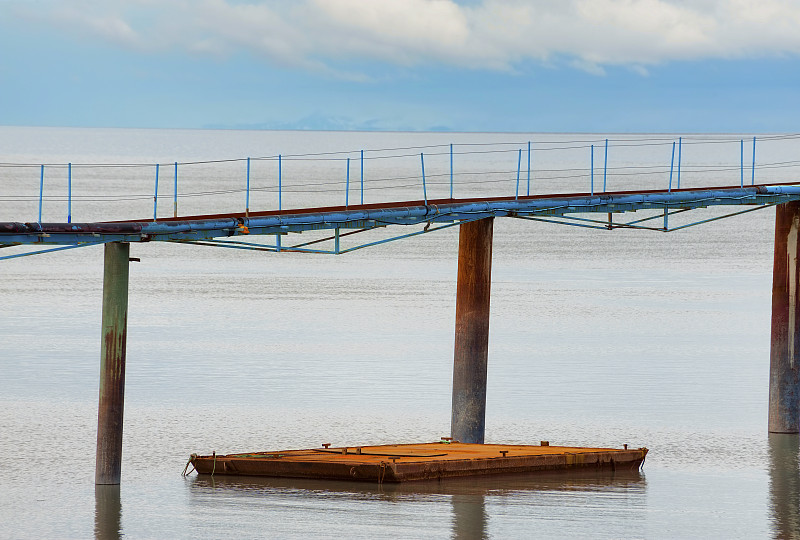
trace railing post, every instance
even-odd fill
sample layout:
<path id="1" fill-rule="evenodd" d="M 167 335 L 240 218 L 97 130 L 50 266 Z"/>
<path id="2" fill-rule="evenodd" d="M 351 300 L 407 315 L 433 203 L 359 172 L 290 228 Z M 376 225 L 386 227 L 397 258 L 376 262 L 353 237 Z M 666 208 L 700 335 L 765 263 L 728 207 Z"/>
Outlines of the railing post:
<path id="1" fill-rule="evenodd" d="M 178 164 L 176 161 L 174 164 L 174 195 L 173 199 L 174 205 L 174 217 L 177 218 L 178 214 Z"/>
<path id="2" fill-rule="evenodd" d="M 427 195 L 425 175 L 424 160 L 424 154 L 422 153 L 420 154 L 421 160 L 422 182 L 423 189 L 424 203 L 427 207 Z"/>
<path id="3" fill-rule="evenodd" d="M 751 185 L 754 185 L 755 164 L 756 160 L 756 138 L 754 135 L 753 140 L 752 160 L 751 181 Z"/>
<path id="4" fill-rule="evenodd" d="M 101 356 L 95 484 L 119 484 L 121 473 L 126 347 L 129 268 L 129 243 L 112 242 L 105 244 L 103 295 Z"/>
<path id="5" fill-rule="evenodd" d="M 159 164 L 156 164 L 155 180 L 154 195 L 154 207 L 153 218 L 154 222 L 157 221 L 157 211 L 158 193 L 159 171 Z"/>
<path id="6" fill-rule="evenodd" d="M 515 200 L 518 200 L 519 192 L 519 188 L 521 169 L 521 157 L 522 149 L 519 149 L 518 154 L 518 164 L 516 181 L 515 196 Z"/>
<path id="7" fill-rule="evenodd" d="M 603 185 L 603 192 L 607 192 L 607 169 L 608 147 L 608 140 L 606 137 L 605 142 L 604 164 Z"/>
<path id="8" fill-rule="evenodd" d="M 800 200 L 776 205 L 774 257 L 772 299 L 768 430 L 774 433 L 797 433 L 800 428 L 800 364 L 798 357 L 800 338 L 800 274 L 798 270 L 798 254 L 800 250 Z"/>
<path id="9" fill-rule="evenodd" d="M 346 210 L 349 206 L 349 195 L 350 173 L 350 159 L 348 156 L 347 160 L 346 177 L 346 191 L 345 204 Z"/>
<path id="10" fill-rule="evenodd" d="M 364 203 L 364 152 L 362 149 L 360 152 L 360 204 L 363 205 Z"/>
<path id="11" fill-rule="evenodd" d="M 458 265 L 452 402 L 451 435 L 454 440 L 466 443 L 483 443 L 485 435 L 486 390 L 487 376 L 493 222 L 493 217 L 460 224 L 459 236 Z"/>
<path id="12" fill-rule="evenodd" d="M 668 188 L 668 192 L 671 192 L 672 188 L 673 170 L 674 166 L 675 148 L 675 142 L 673 142 L 672 145 L 672 151 L 671 160 L 670 171 Z"/>
<path id="13" fill-rule="evenodd" d="M 592 143 L 591 147 L 590 168 L 591 169 L 590 178 L 590 193 L 593 197 L 594 189 L 594 146 Z"/>
<path id="14" fill-rule="evenodd" d="M 68 165 L 68 211 L 67 222 L 71 224 L 71 213 L 72 191 L 72 165 L 70 162 Z"/>
<path id="15" fill-rule="evenodd" d="M 278 182 L 278 189 L 279 187 L 278 196 L 278 210 L 281 211 L 282 209 L 282 157 L 279 153 L 278 160 L 279 167 Z"/>
<path id="16" fill-rule="evenodd" d="M 247 159 L 246 183 L 246 199 L 245 216 L 249 218 L 249 211 L 250 189 L 250 183 L 251 163 L 251 159 L 249 156 Z"/>
<path id="17" fill-rule="evenodd" d="M 44 165 L 41 165 L 40 176 L 39 204 L 38 217 L 38 223 L 41 224 L 42 218 L 43 194 L 44 172 Z"/>
<path id="18" fill-rule="evenodd" d="M 682 137 L 679 137 L 678 146 L 678 152 L 677 175 L 677 189 L 681 189 L 681 159 L 682 141 Z"/>
<path id="19" fill-rule="evenodd" d="M 531 169 L 531 143 L 532 142 L 528 141 L 527 146 L 527 184 L 526 195 L 530 197 L 530 191 Z"/>

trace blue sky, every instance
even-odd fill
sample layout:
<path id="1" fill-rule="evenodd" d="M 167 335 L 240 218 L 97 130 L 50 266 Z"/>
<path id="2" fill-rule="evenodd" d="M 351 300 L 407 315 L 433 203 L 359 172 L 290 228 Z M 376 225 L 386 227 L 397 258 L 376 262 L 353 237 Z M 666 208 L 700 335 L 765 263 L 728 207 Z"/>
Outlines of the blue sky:
<path id="1" fill-rule="evenodd" d="M 286 1 L 197 0 L 0 0 L 0 125 L 217 128 L 600 132 L 800 132 L 800 2 L 780 0 L 469 0 L 306 0 Z"/>

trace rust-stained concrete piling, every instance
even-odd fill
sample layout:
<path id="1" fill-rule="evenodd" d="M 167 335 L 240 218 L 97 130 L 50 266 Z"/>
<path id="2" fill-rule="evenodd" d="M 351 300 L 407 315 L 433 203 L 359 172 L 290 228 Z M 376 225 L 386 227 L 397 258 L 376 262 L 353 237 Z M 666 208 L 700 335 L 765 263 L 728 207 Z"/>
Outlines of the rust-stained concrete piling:
<path id="1" fill-rule="evenodd" d="M 460 224 L 455 335 L 452 404 L 451 435 L 455 440 L 465 443 L 484 443 L 487 375 L 493 224 L 494 217 Z"/>
<path id="2" fill-rule="evenodd" d="M 105 244 L 102 322 L 101 366 L 100 375 L 95 484 L 119 484 L 121 471 L 125 370 L 130 245 L 128 243 L 113 242 Z"/>
<path id="3" fill-rule="evenodd" d="M 800 367 L 798 363 L 800 328 L 800 275 L 798 271 L 798 252 L 800 248 L 800 202 L 795 201 L 776 205 L 775 237 L 773 279 L 769 398 L 769 431 L 775 433 L 797 433 L 800 428 Z"/>

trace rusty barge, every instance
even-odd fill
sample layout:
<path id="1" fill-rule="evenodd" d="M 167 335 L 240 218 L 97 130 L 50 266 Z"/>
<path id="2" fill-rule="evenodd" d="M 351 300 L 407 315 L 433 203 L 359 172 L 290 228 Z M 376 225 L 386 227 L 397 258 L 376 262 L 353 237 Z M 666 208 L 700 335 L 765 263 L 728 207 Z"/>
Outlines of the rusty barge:
<path id="1" fill-rule="evenodd" d="M 223 475 L 321 479 L 395 483 L 456 477 L 530 473 L 548 471 L 579 471 L 596 470 L 623 471 L 639 470 L 648 452 L 647 448 L 627 449 L 576 447 L 551 446 L 544 440 L 541 445 L 471 444 L 443 440 L 432 443 L 341 447 L 325 445 L 321 448 L 221 455 L 192 455 L 189 462 L 200 475 Z"/>

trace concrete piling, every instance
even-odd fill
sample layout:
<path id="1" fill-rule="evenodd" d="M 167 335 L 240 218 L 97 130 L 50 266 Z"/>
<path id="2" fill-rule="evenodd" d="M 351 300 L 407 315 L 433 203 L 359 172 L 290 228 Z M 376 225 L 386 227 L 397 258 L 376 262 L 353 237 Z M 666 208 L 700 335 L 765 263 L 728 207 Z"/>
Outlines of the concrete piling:
<path id="1" fill-rule="evenodd" d="M 800 201 L 793 201 L 776 206 L 775 239 L 773 276 L 769 398 L 769 411 L 768 430 L 773 433 L 797 433 L 800 428 L 800 366 L 798 360 L 800 329 L 800 274 L 798 270 L 798 253 L 800 249 Z"/>
<path id="2" fill-rule="evenodd" d="M 463 443 L 484 443 L 490 302 L 492 243 L 494 217 L 460 224 L 459 243 L 453 381 L 451 432 L 452 438 Z"/>
<path id="3" fill-rule="evenodd" d="M 99 485 L 120 484 L 121 468 L 126 351 L 127 317 L 130 245 L 126 243 L 112 242 L 105 245 L 102 320 L 101 365 L 100 374 L 95 484 Z"/>

